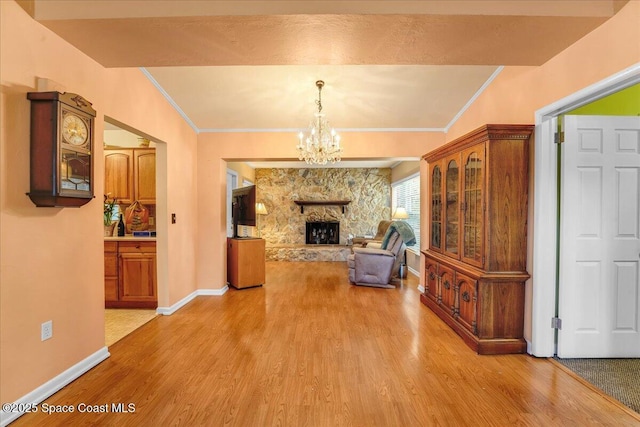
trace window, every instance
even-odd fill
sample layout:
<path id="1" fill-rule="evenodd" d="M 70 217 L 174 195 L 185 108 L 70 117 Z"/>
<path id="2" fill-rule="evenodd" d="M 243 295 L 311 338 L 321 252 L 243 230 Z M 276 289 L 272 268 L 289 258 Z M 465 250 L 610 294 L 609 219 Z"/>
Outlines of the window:
<path id="1" fill-rule="evenodd" d="M 392 184 L 392 214 L 399 207 L 404 207 L 409 215 L 409 219 L 404 220 L 412 227 L 416 237 L 416 245 L 407 248 L 415 252 L 419 252 L 420 248 L 420 175 L 416 174 L 399 182 Z"/>

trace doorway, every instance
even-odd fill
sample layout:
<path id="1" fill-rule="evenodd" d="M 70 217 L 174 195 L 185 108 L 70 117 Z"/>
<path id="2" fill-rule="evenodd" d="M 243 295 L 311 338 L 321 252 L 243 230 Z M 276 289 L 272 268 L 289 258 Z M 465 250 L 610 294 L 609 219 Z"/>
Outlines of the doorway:
<path id="1" fill-rule="evenodd" d="M 158 253 L 156 240 L 157 228 L 163 226 L 155 220 L 164 212 L 157 208 L 164 200 L 157 177 L 159 168 L 163 163 L 158 160 L 157 153 L 164 152 L 164 144 L 156 143 L 137 131 L 106 117 L 103 136 L 105 185 L 103 191 L 105 195 L 109 194 L 110 199 L 116 199 L 117 212 L 115 220 L 123 225 L 121 231 L 123 235 L 116 233 L 111 237 L 105 237 L 105 345 L 110 346 L 156 316 L 160 289 L 157 257 Z M 135 206 L 140 215 L 134 215 L 131 224 L 124 219 Z M 147 233 L 147 236 L 135 236 L 134 231 Z"/>
<path id="2" fill-rule="evenodd" d="M 237 188 L 238 173 L 230 169 L 227 169 L 226 176 L 226 223 L 227 237 L 233 237 L 234 232 L 233 228 L 232 207 L 231 209 L 232 201 L 232 190 Z"/>
<path id="3" fill-rule="evenodd" d="M 533 237 L 531 255 L 528 260 L 533 279 L 530 286 L 532 312 L 531 337 L 528 353 L 538 357 L 553 357 L 557 351 L 556 330 L 552 326 L 552 322 L 557 316 L 557 307 L 555 303 L 557 295 L 556 285 L 558 261 L 558 244 L 560 240 L 557 223 L 558 213 L 558 179 L 557 168 L 558 156 L 555 135 L 558 128 L 558 116 L 634 85 L 640 83 L 640 64 L 636 64 L 606 79 L 536 111 L 535 163 L 534 168 L 534 198 L 532 232 Z"/>

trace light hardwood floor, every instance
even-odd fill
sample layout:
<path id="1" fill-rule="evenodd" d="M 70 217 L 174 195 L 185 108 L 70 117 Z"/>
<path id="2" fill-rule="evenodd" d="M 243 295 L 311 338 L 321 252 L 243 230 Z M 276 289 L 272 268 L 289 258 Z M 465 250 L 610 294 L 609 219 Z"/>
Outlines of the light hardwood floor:
<path id="1" fill-rule="evenodd" d="M 478 356 L 420 301 L 416 278 L 410 275 L 398 289 L 381 289 L 350 286 L 345 263 L 300 263 L 268 262 L 265 287 L 229 291 L 224 296 L 198 297 L 173 315 L 157 317 L 110 347 L 111 357 L 44 402 L 50 405 L 74 405 L 77 411 L 71 414 L 27 414 L 15 422 L 15 426 L 89 425 L 112 426 L 224 425 L 247 426 L 563 426 L 607 425 L 612 426 L 639 426 L 640 416 L 593 389 L 551 361 L 524 355 Z M 135 413 L 78 413 L 78 404 L 134 403 Z"/>

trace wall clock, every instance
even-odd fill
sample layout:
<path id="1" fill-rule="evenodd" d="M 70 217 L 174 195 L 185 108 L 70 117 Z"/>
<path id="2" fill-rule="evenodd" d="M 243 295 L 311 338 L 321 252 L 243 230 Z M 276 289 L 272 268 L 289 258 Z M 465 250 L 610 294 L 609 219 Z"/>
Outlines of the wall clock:
<path id="1" fill-rule="evenodd" d="M 26 97 L 31 101 L 30 174 L 30 191 L 27 195 L 37 207 L 79 207 L 89 202 L 93 197 L 93 159 L 92 152 L 94 136 L 94 120 L 96 113 L 89 102 L 81 96 L 73 93 L 45 92 L 29 92 Z"/>

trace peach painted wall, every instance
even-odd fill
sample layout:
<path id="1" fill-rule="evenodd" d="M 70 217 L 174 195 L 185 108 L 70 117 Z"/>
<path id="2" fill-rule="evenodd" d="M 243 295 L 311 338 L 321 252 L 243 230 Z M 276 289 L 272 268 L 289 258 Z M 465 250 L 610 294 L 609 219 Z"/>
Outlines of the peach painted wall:
<path id="1" fill-rule="evenodd" d="M 201 288 L 220 289 L 226 285 L 226 183 L 226 161 L 253 160 L 298 160 L 295 146 L 297 142 L 296 135 L 292 133 L 203 133 L 198 135 L 198 152 L 197 159 L 199 199 L 198 209 L 199 215 L 198 274 L 197 279 Z M 347 132 L 342 134 L 345 148 L 343 159 L 381 158 L 392 157 L 411 157 L 418 158 L 444 142 L 444 133 L 410 132 L 389 133 L 379 132 L 362 133 Z"/>
<path id="2" fill-rule="evenodd" d="M 640 1 L 630 1 L 618 14 L 559 54 L 540 67 L 506 67 L 472 105 L 449 130 L 447 134 L 448 142 L 486 123 L 535 123 L 535 111 L 633 65 L 640 62 Z"/>
<path id="3" fill-rule="evenodd" d="M 2 89 L 0 100 L 1 121 L 0 138 L 0 401 L 6 402 L 18 399 L 104 347 L 104 270 L 101 190 L 103 186 L 104 167 L 102 146 L 103 118 L 107 115 L 140 130 L 165 144 L 172 163 L 165 166 L 165 205 L 178 212 L 183 221 L 172 227 L 159 229 L 168 261 L 161 304 L 172 304 L 195 290 L 196 173 L 195 169 L 196 135 L 137 69 L 107 70 L 33 20 L 14 2 L 3 0 L 0 4 L 0 73 Z M 94 180 L 96 198 L 81 208 L 36 208 L 25 194 L 29 189 L 29 128 L 30 106 L 25 93 L 36 90 L 36 78 L 47 78 L 46 89 L 79 93 L 92 103 L 98 114 L 95 121 Z M 53 339 L 40 342 L 40 323 L 53 320 Z"/>

